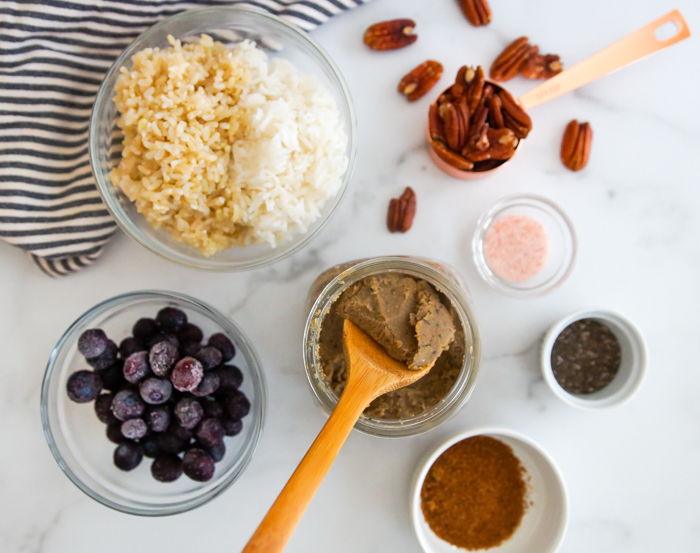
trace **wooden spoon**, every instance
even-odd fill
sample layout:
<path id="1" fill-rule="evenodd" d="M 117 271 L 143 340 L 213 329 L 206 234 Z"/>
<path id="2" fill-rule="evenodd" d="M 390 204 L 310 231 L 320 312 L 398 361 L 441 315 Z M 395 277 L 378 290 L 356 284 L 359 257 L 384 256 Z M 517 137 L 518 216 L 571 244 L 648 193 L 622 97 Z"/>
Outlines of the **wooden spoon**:
<path id="1" fill-rule="evenodd" d="M 420 379 L 431 369 L 432 365 L 418 371 L 408 370 L 406 365 L 391 358 L 381 346 L 349 320 L 345 320 L 343 328 L 343 345 L 347 367 L 347 383 L 338 403 L 325 425 L 244 549 L 242 553 L 277 553 L 282 552 L 319 486 L 359 417 L 372 400 L 383 394 L 406 386 Z"/>

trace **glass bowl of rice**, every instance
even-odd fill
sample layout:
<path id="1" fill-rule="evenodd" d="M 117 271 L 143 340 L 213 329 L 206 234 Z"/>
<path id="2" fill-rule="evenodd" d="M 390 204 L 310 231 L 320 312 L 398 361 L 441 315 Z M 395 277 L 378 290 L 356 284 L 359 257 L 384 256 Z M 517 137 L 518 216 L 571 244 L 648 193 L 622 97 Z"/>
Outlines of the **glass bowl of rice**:
<path id="1" fill-rule="evenodd" d="M 246 7 L 214 7 L 183 12 L 159 22 L 136 39 L 117 59 L 105 78 L 96 98 L 90 123 L 89 154 L 94 178 L 105 205 L 120 227 L 141 245 L 172 261 L 199 268 L 230 271 L 266 265 L 294 253 L 319 232 L 343 199 L 355 161 L 355 117 L 350 94 L 337 66 L 317 43 L 297 27 L 263 11 Z"/>

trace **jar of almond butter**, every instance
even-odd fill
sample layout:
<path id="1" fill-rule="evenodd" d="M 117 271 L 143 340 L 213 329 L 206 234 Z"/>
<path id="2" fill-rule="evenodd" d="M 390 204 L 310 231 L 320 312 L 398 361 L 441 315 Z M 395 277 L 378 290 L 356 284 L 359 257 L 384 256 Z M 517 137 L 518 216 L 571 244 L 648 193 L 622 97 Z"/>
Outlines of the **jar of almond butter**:
<path id="1" fill-rule="evenodd" d="M 353 261 L 334 266 L 318 276 L 310 288 L 307 299 L 308 317 L 304 334 L 304 362 L 311 388 L 326 412 L 330 413 L 334 408 L 345 386 L 347 375 L 342 347 L 342 333 L 343 317 L 338 310 L 338 301 L 346 291 L 350 293 L 379 279 L 397 286 L 405 287 L 406 293 L 417 286 L 428 290 L 431 296 L 449 310 L 455 330 L 447 349 L 439 353 L 434 366 L 427 375 L 412 385 L 380 396 L 369 405 L 355 426 L 359 431 L 372 435 L 386 437 L 400 437 L 416 435 L 434 428 L 454 416 L 468 400 L 475 385 L 481 356 L 481 343 L 477 323 L 466 285 L 456 270 L 446 263 L 418 257 L 388 256 Z M 394 298 L 403 296 L 404 290 L 394 290 Z"/>

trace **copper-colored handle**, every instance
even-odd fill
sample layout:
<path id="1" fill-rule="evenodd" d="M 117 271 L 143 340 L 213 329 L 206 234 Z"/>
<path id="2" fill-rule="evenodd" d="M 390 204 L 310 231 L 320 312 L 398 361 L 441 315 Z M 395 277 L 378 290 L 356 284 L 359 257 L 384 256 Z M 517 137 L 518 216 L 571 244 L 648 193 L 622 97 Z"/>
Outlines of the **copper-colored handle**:
<path id="1" fill-rule="evenodd" d="M 521 96 L 519 100 L 524 109 L 528 110 L 597 79 L 689 37 L 690 33 L 688 26 L 679 10 L 672 11 L 559 74 Z M 673 22 L 677 27 L 677 32 L 670 38 L 659 40 L 654 33 L 662 26 L 669 22 Z"/>

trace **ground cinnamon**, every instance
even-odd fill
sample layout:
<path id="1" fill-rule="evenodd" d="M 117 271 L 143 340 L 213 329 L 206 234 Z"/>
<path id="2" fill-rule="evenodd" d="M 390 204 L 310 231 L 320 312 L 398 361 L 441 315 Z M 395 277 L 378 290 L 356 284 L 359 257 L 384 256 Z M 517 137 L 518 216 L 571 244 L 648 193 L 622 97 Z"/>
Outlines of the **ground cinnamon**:
<path id="1" fill-rule="evenodd" d="M 421 489 L 421 506 L 426 522 L 437 536 L 453 545 L 469 550 L 485 549 L 497 546 L 512 536 L 520 524 L 526 508 L 526 472 L 510 447 L 501 441 L 485 436 L 476 436 L 457 443 L 442 453 L 429 470 Z"/>

